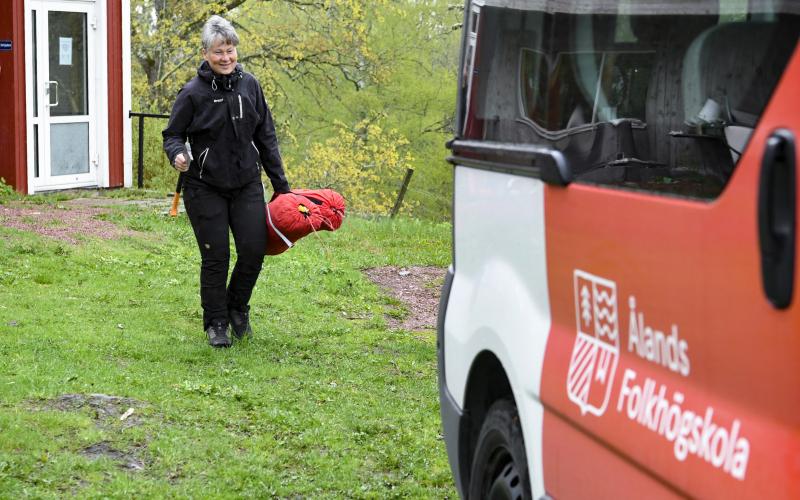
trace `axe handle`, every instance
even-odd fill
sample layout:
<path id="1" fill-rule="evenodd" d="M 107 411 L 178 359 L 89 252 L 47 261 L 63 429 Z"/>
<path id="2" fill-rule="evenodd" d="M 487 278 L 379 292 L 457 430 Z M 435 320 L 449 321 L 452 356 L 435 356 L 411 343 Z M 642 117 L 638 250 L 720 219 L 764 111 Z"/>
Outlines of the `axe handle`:
<path id="1" fill-rule="evenodd" d="M 179 175 L 169 214 L 171 217 L 176 217 L 178 213 L 178 208 L 180 200 L 180 193 L 181 193 L 184 176 L 183 171 Z"/>

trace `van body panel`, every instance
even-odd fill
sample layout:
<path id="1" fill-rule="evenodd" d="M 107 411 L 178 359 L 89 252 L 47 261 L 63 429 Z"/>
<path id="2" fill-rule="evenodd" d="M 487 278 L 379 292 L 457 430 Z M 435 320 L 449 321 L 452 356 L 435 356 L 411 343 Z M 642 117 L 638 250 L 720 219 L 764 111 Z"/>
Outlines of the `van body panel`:
<path id="1" fill-rule="evenodd" d="M 544 426 L 547 432 L 544 436 L 547 486 L 549 495 L 553 498 L 576 499 L 598 499 L 665 500 L 685 497 L 643 470 L 634 463 L 611 451 L 605 444 L 598 441 L 588 434 L 579 431 L 568 422 L 552 412 L 545 411 Z M 534 494 L 531 498 L 542 498 Z"/>
<path id="2" fill-rule="evenodd" d="M 796 51 L 725 191 L 713 202 L 692 201 L 581 184 L 545 188 L 546 232 L 550 300 L 553 323 L 543 370 L 542 399 L 547 409 L 544 432 L 544 483 L 551 496 L 570 496 L 574 477 L 558 473 L 569 467 L 575 475 L 596 475 L 598 460 L 574 461 L 574 457 L 586 453 L 577 435 L 591 436 L 607 450 L 605 460 L 616 454 L 679 491 L 697 497 L 739 497 L 800 498 L 800 369 L 800 308 L 797 298 L 783 311 L 772 306 L 763 293 L 758 232 L 758 181 L 766 139 L 776 129 L 800 130 L 800 58 Z"/>
<path id="3" fill-rule="evenodd" d="M 490 351 L 499 359 L 509 378 L 521 418 L 528 423 L 523 429 L 533 489 L 544 494 L 541 453 L 542 408 L 539 399 L 541 368 L 550 325 L 544 241 L 544 185 L 540 180 L 456 165 L 454 187 L 456 209 L 454 216 L 455 265 L 447 306 L 442 338 L 446 386 L 460 410 L 464 408 L 466 385 L 473 362 L 482 351 Z"/>
<path id="4" fill-rule="evenodd" d="M 522 427 L 533 498 L 800 498 L 800 318 L 796 234 L 800 217 L 797 140 L 800 129 L 800 9 L 794 0 L 676 2 L 547 0 L 466 1 L 455 137 L 449 144 L 454 171 L 453 277 L 439 312 L 447 315 L 439 326 L 440 376 L 446 443 L 462 496 L 478 456 L 487 470 L 495 465 L 473 450 L 488 407 L 510 385 Z M 777 258 L 768 235 L 793 241 Z M 486 388 L 500 379 L 503 389 L 485 398 Z"/>
<path id="5" fill-rule="evenodd" d="M 451 265 L 447 271 L 441 293 L 437 317 L 437 379 L 439 390 L 440 416 L 442 422 L 443 436 L 451 469 L 459 495 L 463 496 L 463 490 L 461 482 L 459 439 L 459 431 L 463 414 L 462 408 L 456 403 L 449 390 L 445 376 L 444 347 L 444 326 L 453 276 L 453 268 Z"/>
<path id="6" fill-rule="evenodd" d="M 458 404 L 463 406 L 465 386 L 473 360 L 482 350 L 489 350 L 496 355 L 516 383 L 511 385 L 515 391 L 538 398 L 541 372 L 533 368 L 542 366 L 550 325 L 544 240 L 544 184 L 536 179 L 507 175 L 458 165 L 455 170 L 454 195 L 456 199 L 454 219 L 455 262 L 453 282 L 447 308 L 444 340 L 446 377 L 449 389 Z"/>

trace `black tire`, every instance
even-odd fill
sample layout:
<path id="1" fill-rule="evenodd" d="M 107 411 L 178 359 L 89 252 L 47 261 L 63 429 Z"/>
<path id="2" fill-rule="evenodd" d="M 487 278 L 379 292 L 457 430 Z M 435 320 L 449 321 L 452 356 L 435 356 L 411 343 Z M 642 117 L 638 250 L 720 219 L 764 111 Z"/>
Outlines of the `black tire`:
<path id="1" fill-rule="evenodd" d="M 491 406 L 481 429 L 476 446 L 471 471 L 467 499 L 472 500 L 507 500 L 531 500 L 527 461 L 520 421 L 516 407 L 512 401 L 504 399 L 496 402 Z"/>

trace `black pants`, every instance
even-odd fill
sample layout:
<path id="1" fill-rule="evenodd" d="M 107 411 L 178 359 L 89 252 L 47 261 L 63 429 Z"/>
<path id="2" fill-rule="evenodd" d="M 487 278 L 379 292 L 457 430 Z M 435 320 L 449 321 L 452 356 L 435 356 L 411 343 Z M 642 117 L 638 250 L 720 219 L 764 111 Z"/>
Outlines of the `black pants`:
<path id="1" fill-rule="evenodd" d="M 204 329 L 207 329 L 212 320 L 223 320 L 227 323 L 227 309 L 232 308 L 246 310 L 264 260 L 267 238 L 264 192 L 260 179 L 235 190 L 220 190 L 188 178 L 184 190 L 184 204 L 195 234 L 201 255 L 200 290 L 203 313 Z M 237 257 L 230 281 L 226 286 L 230 261 L 229 228 L 233 235 Z"/>

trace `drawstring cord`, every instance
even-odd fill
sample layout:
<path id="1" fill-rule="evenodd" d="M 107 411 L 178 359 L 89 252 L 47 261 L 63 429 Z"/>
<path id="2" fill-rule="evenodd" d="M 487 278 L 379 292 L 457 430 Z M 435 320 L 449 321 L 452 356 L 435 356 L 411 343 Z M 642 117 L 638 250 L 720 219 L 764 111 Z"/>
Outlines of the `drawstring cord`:
<path id="1" fill-rule="evenodd" d="M 305 216 L 306 219 L 310 226 L 312 231 L 316 236 L 321 245 L 325 257 L 329 262 L 333 262 L 332 252 L 328 246 L 319 234 L 319 232 L 315 229 L 313 224 L 308 216 Z M 321 216 L 322 220 L 330 227 L 332 227 L 332 225 L 328 219 Z M 307 208 L 301 205 L 298 208 L 302 207 L 306 209 L 306 212 L 308 212 Z"/>
<path id="2" fill-rule="evenodd" d="M 321 244 L 325 256 L 329 261 L 333 261 L 331 250 L 319 234 L 310 218 L 310 211 L 305 205 L 299 204 L 297 208 L 304 216 L 304 220 L 308 223 L 311 230 L 316 236 Z M 272 221 L 268 203 L 267 205 L 267 215 L 269 223 L 288 248 L 292 248 L 294 245 L 286 236 L 279 231 Z M 331 222 L 324 216 L 320 216 L 325 224 L 332 228 L 333 226 Z"/>

